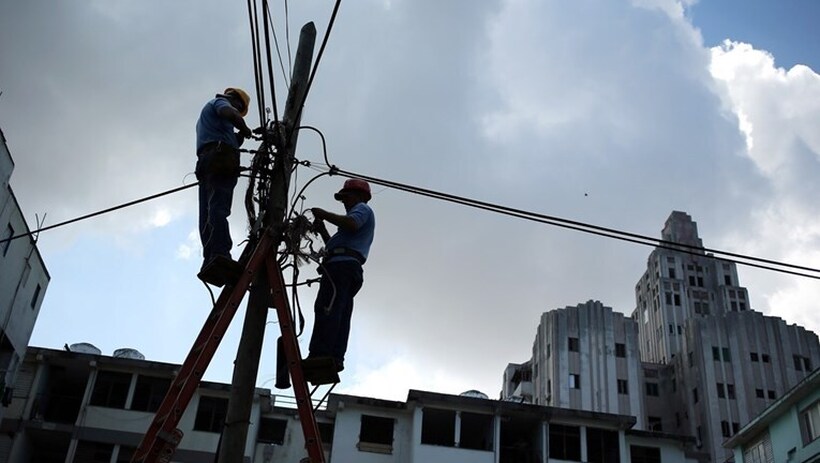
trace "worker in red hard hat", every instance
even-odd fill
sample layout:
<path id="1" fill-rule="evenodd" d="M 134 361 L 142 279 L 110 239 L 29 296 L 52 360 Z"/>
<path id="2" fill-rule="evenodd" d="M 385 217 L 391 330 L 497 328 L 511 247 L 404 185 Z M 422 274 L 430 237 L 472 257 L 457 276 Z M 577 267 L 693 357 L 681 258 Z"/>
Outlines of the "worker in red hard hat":
<path id="1" fill-rule="evenodd" d="M 250 101 L 249 95 L 243 89 L 228 87 L 222 94 L 218 94 L 204 106 L 196 125 L 197 151 L 196 176 L 199 182 L 199 229 L 203 250 L 203 264 L 198 276 L 202 281 L 218 286 L 233 283 L 242 270 L 241 266 L 231 258 L 230 251 L 232 245 L 227 218 L 231 212 L 233 193 L 240 171 L 239 148 L 246 138 L 252 138 L 252 133 L 243 118 L 247 114 Z"/>
<path id="2" fill-rule="evenodd" d="M 363 265 L 367 259 L 374 236 L 375 226 L 374 212 L 367 203 L 371 198 L 370 186 L 366 181 L 359 179 L 347 179 L 341 190 L 334 195 L 335 199 L 343 203 L 346 213 L 342 215 L 335 214 L 320 208 L 310 209 L 315 218 L 315 225 L 325 241 L 326 255 L 320 267 L 321 277 L 320 286 L 314 306 L 315 320 L 309 347 L 309 355 L 305 362 L 309 362 L 314 359 L 332 358 L 337 372 L 344 369 L 344 358 L 348 343 L 353 307 L 353 300 L 363 284 Z M 330 236 L 323 222 L 328 222 L 339 228 L 334 235 Z"/>

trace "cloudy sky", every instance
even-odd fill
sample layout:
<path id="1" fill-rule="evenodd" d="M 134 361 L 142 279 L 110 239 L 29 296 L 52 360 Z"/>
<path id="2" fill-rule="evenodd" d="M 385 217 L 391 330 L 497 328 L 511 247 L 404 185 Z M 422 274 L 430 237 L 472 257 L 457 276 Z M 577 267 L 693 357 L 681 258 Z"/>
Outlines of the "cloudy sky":
<path id="1" fill-rule="evenodd" d="M 819 32 L 809 21 L 820 17 L 820 4 L 807 0 L 580 0 L 569 2 L 529 0 L 356 0 L 343 3 L 303 115 L 303 123 L 320 128 L 327 138 L 331 162 L 347 170 L 537 212 L 657 237 L 673 209 L 693 215 L 706 246 L 820 268 L 820 76 Z M 228 85 L 254 89 L 246 2 L 81 0 L 0 2 L 0 123 L 16 165 L 11 184 L 32 228 L 37 214 L 50 224 L 193 182 L 195 121 L 204 102 Z M 627 314 L 634 308 L 634 285 L 644 270 L 650 248 L 528 222 L 376 187 L 377 234 L 355 311 L 352 339 L 340 392 L 401 400 L 409 388 L 455 393 L 474 388 L 497 397 L 505 364 L 527 360 L 541 312 L 594 299 Z M 41 234 L 39 245 L 52 278 L 30 344 L 60 349 L 64 343 L 91 342 L 108 354 L 121 347 L 137 348 L 150 360 L 181 363 L 210 309 L 210 296 L 195 276 L 201 262 L 196 225 L 196 192 L 192 190 Z M 820 332 L 820 282 L 741 267 L 741 283 L 749 288 L 753 308 Z M 282 1 L 271 2 L 285 61 L 286 22 L 294 51 L 300 25 L 315 20 L 321 41 L 333 1 L 290 2 L 287 22 Z M 243 315 L 241 310 L 205 378 L 229 383 Z M 306 189 L 306 204 L 341 210 L 331 197 L 344 179 L 326 176 Z M 273 387 L 277 326 L 272 312 L 257 385 Z M 303 132 L 296 157 L 319 162 L 322 150 L 315 135 Z M 234 241 L 241 241 L 246 225 L 240 184 L 232 220 Z M 310 329 L 315 286 L 300 292 Z M 284 80 L 277 64 L 278 100 L 284 102 Z M 303 183 L 316 172 L 302 168 L 296 181 Z M 315 269 L 303 266 L 301 277 L 313 277 Z M 257 112 L 251 111 L 249 125 L 258 125 Z"/>

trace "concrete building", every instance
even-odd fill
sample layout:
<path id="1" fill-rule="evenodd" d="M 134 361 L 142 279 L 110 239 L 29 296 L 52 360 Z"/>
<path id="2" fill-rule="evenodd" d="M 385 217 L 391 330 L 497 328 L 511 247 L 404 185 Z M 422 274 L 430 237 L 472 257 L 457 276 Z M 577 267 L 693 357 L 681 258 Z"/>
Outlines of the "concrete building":
<path id="1" fill-rule="evenodd" d="M 723 462 L 732 455 L 720 445 L 820 365 L 820 346 L 817 335 L 801 327 L 752 310 L 746 288 L 740 285 L 735 264 L 717 259 L 703 251 L 696 224 L 687 214 L 675 211 L 671 214 L 662 231 L 663 245 L 650 254 L 646 271 L 635 287 L 636 307 L 629 319 L 596 301 L 546 312 L 541 317 L 534 342 L 531 361 L 520 364 L 510 364 L 505 371 L 501 398 L 511 398 L 516 392 L 531 389 L 533 403 L 573 409 L 635 416 L 636 428 L 695 437 L 697 448 L 706 453 L 712 462 Z M 517 399 L 526 400 L 527 394 L 518 394 Z"/>
<path id="2" fill-rule="evenodd" d="M 634 321 L 597 301 L 589 301 L 574 307 L 553 310 L 542 314 L 533 346 L 532 356 L 533 386 L 533 403 L 571 409 L 636 416 L 638 428 L 645 429 L 645 417 L 642 394 L 644 380 L 638 350 L 637 327 Z"/>
<path id="3" fill-rule="evenodd" d="M 50 278 L 34 239 L 28 237 L 0 243 L 0 419 L 2 419 L 13 392 L 9 385 L 14 383 L 16 374 L 20 363 L 25 354 Z M 10 184 L 10 180 L 14 164 L 3 134 L 0 129 L 0 240 L 5 240 L 30 231 Z"/>
<path id="4" fill-rule="evenodd" d="M 665 365 L 666 387 L 660 391 L 665 410 L 660 415 L 662 429 L 695 437 L 699 446 L 710 453 L 714 462 L 722 462 L 731 455 L 720 444 L 732 435 L 820 365 L 820 345 L 816 334 L 796 325 L 788 325 L 784 320 L 753 311 L 750 305 L 747 289 L 740 285 L 735 264 L 715 258 L 703 251 L 696 224 L 689 215 L 675 210 L 668 218 L 662 232 L 665 244 L 685 250 L 657 248 L 649 256 L 646 271 L 636 286 L 636 307 L 632 315 L 638 326 L 641 356 L 644 361 Z"/>
<path id="5" fill-rule="evenodd" d="M 820 462 L 820 368 L 816 370 L 773 403 L 731 438 L 724 442 L 724 446 L 733 451 L 735 463 L 763 463 L 771 461 L 778 462 L 811 463 Z"/>
<path id="6" fill-rule="evenodd" d="M 411 390 L 406 401 L 393 401 L 331 393 L 326 407 L 317 414 L 328 463 L 551 463 L 578 461 L 593 463 L 695 463 L 697 455 L 690 451 L 694 439 L 634 429 L 635 419 L 630 416 L 494 400 L 472 390 L 462 396 Z M 12 463 L 111 463 L 128 462 L 179 365 L 154 362 L 134 358 L 103 356 L 85 346 L 83 353 L 30 347 L 17 379 L 15 396 L 6 418 L 0 424 L 0 461 Z M 256 389 L 244 462 L 298 462 L 305 456 L 304 439 L 296 410 L 266 389 Z M 179 424 L 184 436 L 173 461 L 212 463 L 227 409 L 228 385 L 203 382 Z"/>

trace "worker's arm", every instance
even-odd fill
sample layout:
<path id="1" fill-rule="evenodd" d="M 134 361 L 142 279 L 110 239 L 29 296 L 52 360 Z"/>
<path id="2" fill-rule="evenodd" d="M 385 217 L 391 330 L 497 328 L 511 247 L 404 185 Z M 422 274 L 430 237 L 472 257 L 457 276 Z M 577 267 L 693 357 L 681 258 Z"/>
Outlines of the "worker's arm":
<path id="1" fill-rule="evenodd" d="M 312 208 L 311 211 L 316 219 L 327 221 L 345 231 L 352 232 L 356 231 L 360 226 L 354 218 L 347 215 L 341 215 L 332 213 L 320 208 Z"/>
<path id="2" fill-rule="evenodd" d="M 233 126 L 237 129 L 242 137 L 247 138 L 252 138 L 252 131 L 249 129 L 239 111 L 230 105 L 221 105 L 217 110 L 217 114 L 221 117 L 231 122 Z"/>

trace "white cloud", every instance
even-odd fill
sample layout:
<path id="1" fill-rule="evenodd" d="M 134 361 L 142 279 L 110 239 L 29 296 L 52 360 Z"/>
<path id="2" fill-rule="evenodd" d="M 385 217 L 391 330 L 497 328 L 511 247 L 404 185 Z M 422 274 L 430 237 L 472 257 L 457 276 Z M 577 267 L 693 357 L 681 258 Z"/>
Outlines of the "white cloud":
<path id="1" fill-rule="evenodd" d="M 788 70 L 776 67 L 773 55 L 749 44 L 727 41 L 711 50 L 712 57 L 710 71 L 719 84 L 719 92 L 726 106 L 737 115 L 738 127 L 746 137 L 745 155 L 753 162 L 761 176 L 757 187 L 771 192 L 750 214 L 752 222 L 748 228 L 735 230 L 727 235 L 728 241 L 739 244 L 743 251 L 812 268 L 820 268 L 820 253 L 816 252 L 820 239 L 820 206 L 816 201 L 820 188 L 816 180 L 820 174 L 820 136 L 816 129 L 820 124 L 820 76 L 806 66 L 798 65 Z M 755 277 L 745 282 L 753 293 L 758 292 L 767 305 L 756 309 L 782 317 L 791 323 L 800 323 L 814 331 L 820 331 L 817 299 L 818 283 L 794 277 L 786 278 Z"/>
<path id="2" fill-rule="evenodd" d="M 182 260 L 188 260 L 199 255 L 201 250 L 201 246 L 198 231 L 194 230 L 189 233 L 186 241 L 178 246 L 176 254 L 176 258 Z"/>
<path id="3" fill-rule="evenodd" d="M 340 392 L 369 397 L 375 397 L 392 400 L 406 400 L 409 389 L 425 390 L 453 394 L 458 394 L 469 389 L 461 378 L 442 368 L 427 369 L 422 366 L 419 361 L 408 356 L 399 356 L 383 364 L 373 367 L 358 368 L 354 373 L 350 386 L 343 383 Z"/>

